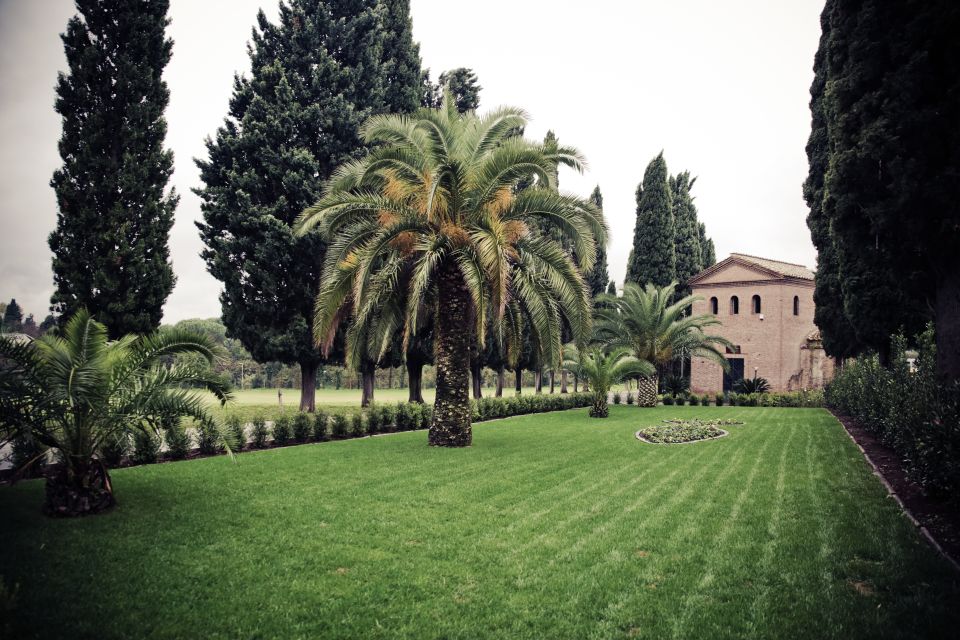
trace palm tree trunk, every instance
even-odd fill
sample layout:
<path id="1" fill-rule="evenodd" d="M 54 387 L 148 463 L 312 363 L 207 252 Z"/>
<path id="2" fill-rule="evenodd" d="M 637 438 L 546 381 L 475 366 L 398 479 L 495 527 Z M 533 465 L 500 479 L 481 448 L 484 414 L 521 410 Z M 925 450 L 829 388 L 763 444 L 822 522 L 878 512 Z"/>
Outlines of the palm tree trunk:
<path id="1" fill-rule="evenodd" d="M 424 404 L 422 393 L 422 378 L 423 362 L 417 359 L 408 357 L 406 365 L 408 374 L 409 390 L 408 401 L 412 403 Z"/>
<path id="2" fill-rule="evenodd" d="M 638 379 L 638 384 L 637 405 L 641 407 L 655 407 L 657 403 L 658 376 L 656 373 L 648 377 L 642 377 Z"/>
<path id="3" fill-rule="evenodd" d="M 591 418 L 607 418 L 609 414 L 609 410 L 607 400 L 607 392 L 602 393 L 595 393 L 592 405 L 589 414 Z"/>
<path id="4" fill-rule="evenodd" d="M 560 393 L 565 394 L 569 393 L 568 386 L 568 372 L 565 368 L 561 372 L 561 378 Z"/>
<path id="5" fill-rule="evenodd" d="M 542 394 L 542 373 L 539 369 L 534 372 L 535 384 L 535 394 Z"/>
<path id="6" fill-rule="evenodd" d="M 478 359 L 473 359 L 470 364 L 472 384 L 473 399 L 480 399 L 482 396 L 482 362 Z"/>
<path id="7" fill-rule="evenodd" d="M 70 517 L 94 514 L 108 510 L 116 504 L 108 471 L 101 461 L 84 456 L 70 457 L 68 463 L 55 465 L 46 478 L 44 513 L 56 517 Z"/>
<path id="8" fill-rule="evenodd" d="M 436 397 L 432 421 L 427 438 L 431 446 L 461 447 L 470 445 L 472 441 L 471 412 L 469 392 L 471 331 L 470 330 L 471 297 L 461 274 L 454 263 L 449 261 L 438 269 L 438 290 L 439 302 L 436 313 L 435 365 L 436 369 Z"/>
<path id="9" fill-rule="evenodd" d="M 505 370 L 503 366 L 499 366 L 497 370 L 495 397 L 502 397 L 505 384 Z"/>
<path id="10" fill-rule="evenodd" d="M 550 383 L 550 389 L 549 393 L 554 395 L 555 389 L 555 372 L 552 368 L 549 373 Z"/>
<path id="11" fill-rule="evenodd" d="M 300 362 L 301 376 L 301 386 L 300 411 L 307 412 L 315 412 L 315 406 L 316 374 L 318 368 L 318 364 L 311 362 Z"/>
<path id="12" fill-rule="evenodd" d="M 515 395 L 519 397 L 522 393 L 522 369 L 519 365 L 515 370 Z"/>
<path id="13" fill-rule="evenodd" d="M 361 406 L 365 408 L 369 406 L 374 400 L 375 377 L 376 365 L 372 361 L 364 360 L 361 366 L 362 388 L 362 395 Z"/>

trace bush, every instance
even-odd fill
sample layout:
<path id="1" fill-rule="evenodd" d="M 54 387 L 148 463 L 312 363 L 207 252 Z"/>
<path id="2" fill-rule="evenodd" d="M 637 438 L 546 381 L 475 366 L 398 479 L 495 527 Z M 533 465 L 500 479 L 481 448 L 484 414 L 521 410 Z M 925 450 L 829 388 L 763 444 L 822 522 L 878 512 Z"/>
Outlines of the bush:
<path id="1" fill-rule="evenodd" d="M 186 458 L 190 452 L 192 441 L 190 434 L 179 424 L 179 420 L 175 423 L 165 425 L 163 437 L 167 447 L 167 455 L 170 459 L 177 460 Z"/>
<path id="2" fill-rule="evenodd" d="M 380 407 L 379 427 L 382 432 L 391 432 L 395 430 L 394 422 L 396 417 L 396 414 L 394 406 L 385 404 Z"/>
<path id="3" fill-rule="evenodd" d="M 223 452 L 223 442 L 221 434 L 214 423 L 202 422 L 197 425 L 197 442 L 199 452 L 204 455 L 214 455 Z"/>
<path id="4" fill-rule="evenodd" d="M 236 452 L 242 451 L 246 445 L 247 439 L 245 426 L 241 418 L 237 415 L 231 415 L 226 419 L 227 435 L 230 439 L 231 448 Z"/>
<path id="5" fill-rule="evenodd" d="M 688 397 L 684 394 L 681 394 L 675 397 L 675 404 L 678 406 L 683 406 L 687 404 Z"/>
<path id="6" fill-rule="evenodd" d="M 310 438 L 312 427 L 309 414 L 301 411 L 296 414 L 293 420 L 292 431 L 293 439 L 298 442 L 305 442 Z"/>
<path id="7" fill-rule="evenodd" d="M 663 404 L 666 406 L 672 406 L 675 404 L 675 400 L 673 396 L 668 394 L 664 396 L 663 400 Z"/>
<path id="8" fill-rule="evenodd" d="M 347 416 L 341 413 L 337 413 L 332 416 L 331 429 L 333 439 L 342 439 L 347 437 L 349 424 Z"/>
<path id="9" fill-rule="evenodd" d="M 767 379 L 760 377 L 755 377 L 753 378 L 744 378 L 736 382 L 734 387 L 737 392 L 747 394 L 756 394 L 770 392 L 770 385 Z"/>
<path id="10" fill-rule="evenodd" d="M 26 434 L 16 436 L 11 442 L 11 460 L 12 470 L 21 471 L 21 476 L 25 478 L 36 477 L 41 475 L 44 456 L 40 455 L 47 449 L 39 444 L 27 430 Z M 26 470 L 22 470 L 26 465 L 30 465 Z"/>
<path id="11" fill-rule="evenodd" d="M 317 409 L 314 416 L 312 437 L 314 441 L 320 442 L 327 439 L 328 425 L 328 415 L 321 409 Z"/>
<path id="12" fill-rule="evenodd" d="M 662 391 L 675 397 L 678 397 L 685 394 L 689 389 L 690 382 L 688 378 L 680 376 L 668 375 L 662 379 L 661 385 Z"/>
<path id="13" fill-rule="evenodd" d="M 374 402 L 367 408 L 367 430 L 370 435 L 380 432 L 380 425 L 381 413 L 378 406 Z"/>
<path id="14" fill-rule="evenodd" d="M 622 400 L 620 391 L 614 391 L 612 396 L 613 402 L 613 404 L 618 405 L 620 405 Z"/>
<path id="15" fill-rule="evenodd" d="M 273 424 L 272 433 L 274 444 L 280 446 L 286 445 L 290 440 L 292 436 L 291 423 L 289 416 L 285 414 L 283 414 L 276 417 Z"/>
<path id="16" fill-rule="evenodd" d="M 724 402 L 724 395 L 721 393 L 717 393 L 714 398 L 715 404 L 718 407 L 723 406 Z"/>
<path id="17" fill-rule="evenodd" d="M 149 428 L 144 430 L 138 430 L 134 435 L 134 443 L 133 452 L 131 455 L 131 461 L 135 464 L 139 465 L 156 463 L 159 457 L 163 441 L 157 433 Z"/>
<path id="18" fill-rule="evenodd" d="M 737 406 L 739 402 L 739 398 L 737 393 L 732 392 L 727 394 L 727 403 L 731 406 Z"/>
<path id="19" fill-rule="evenodd" d="M 634 403 L 634 396 L 630 391 L 626 391 L 626 404 L 629 405 L 633 405 Z"/>
<path id="20" fill-rule="evenodd" d="M 265 418 L 261 413 L 254 416 L 252 423 L 252 434 L 251 446 L 255 448 L 265 448 L 268 436 L 268 431 Z"/>
<path id="21" fill-rule="evenodd" d="M 121 435 L 109 437 L 103 442 L 100 448 L 100 458 L 107 467 L 115 467 L 120 465 L 130 449 L 129 434 L 125 433 Z"/>
<path id="22" fill-rule="evenodd" d="M 432 421 L 433 413 L 433 409 L 432 405 L 423 404 L 425 405 L 421 405 L 421 414 L 422 418 L 421 423 L 422 428 L 429 428 Z"/>

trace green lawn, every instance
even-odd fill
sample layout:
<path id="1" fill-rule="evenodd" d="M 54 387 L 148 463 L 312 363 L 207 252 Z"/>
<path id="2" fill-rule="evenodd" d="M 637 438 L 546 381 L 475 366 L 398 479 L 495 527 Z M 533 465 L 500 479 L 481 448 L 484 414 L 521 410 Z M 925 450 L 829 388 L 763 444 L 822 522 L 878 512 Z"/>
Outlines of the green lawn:
<path id="1" fill-rule="evenodd" d="M 463 450 L 430 449 L 422 432 L 240 454 L 237 465 L 222 457 L 120 470 L 113 474 L 120 505 L 112 514 L 69 521 L 48 520 L 39 514 L 42 485 L 34 480 L 0 490 L 0 573 L 19 584 L 16 637 L 113 638 L 709 638 L 713 637 L 802 638 L 952 637 L 960 621 L 958 576 L 917 536 L 834 419 L 823 410 L 791 409 L 617 406 L 608 420 L 588 420 L 585 409 L 491 422 L 476 426 L 474 447 Z M 634 431 L 666 417 L 739 417 L 728 438 L 683 445 L 648 445 L 635 440 Z"/>

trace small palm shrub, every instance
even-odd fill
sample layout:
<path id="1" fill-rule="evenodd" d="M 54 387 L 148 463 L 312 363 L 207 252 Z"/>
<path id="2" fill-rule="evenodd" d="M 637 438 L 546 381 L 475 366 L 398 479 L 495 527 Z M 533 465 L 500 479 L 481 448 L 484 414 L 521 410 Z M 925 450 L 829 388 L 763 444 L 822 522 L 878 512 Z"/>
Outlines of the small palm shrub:
<path id="1" fill-rule="evenodd" d="M 678 406 L 682 406 L 687 404 L 688 397 L 684 394 L 678 394 L 675 399 L 675 404 Z"/>
<path id="2" fill-rule="evenodd" d="M 180 426 L 180 419 L 176 417 L 176 421 L 166 424 L 163 433 L 163 437 L 167 447 L 167 456 L 173 460 L 178 460 L 186 458 L 189 454 L 192 444 L 192 439 L 188 431 Z"/>
<path id="3" fill-rule="evenodd" d="M 668 394 L 663 397 L 663 404 L 666 406 L 672 406 L 675 404 L 675 400 L 673 396 L 669 394 Z"/>
<path id="4" fill-rule="evenodd" d="M 317 409 L 315 413 L 313 424 L 313 440 L 319 442 L 326 440 L 328 432 L 328 415 L 321 409 Z"/>
<path id="5" fill-rule="evenodd" d="M 281 414 L 274 420 L 272 432 L 273 440 L 275 445 L 282 446 L 288 444 L 292 436 L 291 423 L 289 416 L 285 414 Z"/>
<path id="6" fill-rule="evenodd" d="M 667 393 L 677 397 L 687 392 L 689 388 L 689 379 L 685 377 L 673 375 L 669 375 L 664 377 L 662 384 L 662 390 Z"/>
<path id="7" fill-rule="evenodd" d="M 221 434 L 214 424 L 207 421 L 203 421 L 197 425 L 197 443 L 200 454 L 205 455 L 215 455 L 221 453 L 224 448 L 223 438 Z"/>
<path id="8" fill-rule="evenodd" d="M 234 414 L 229 416 L 226 421 L 226 437 L 230 438 L 230 444 L 234 451 L 242 451 L 247 442 L 245 426 L 240 416 Z"/>
<path id="9" fill-rule="evenodd" d="M 717 393 L 714 398 L 716 406 L 718 407 L 723 406 L 724 402 L 724 395 L 721 393 Z"/>
<path id="10" fill-rule="evenodd" d="M 752 378 L 745 378 L 740 380 L 735 383 L 734 387 L 737 392 L 744 394 L 756 394 L 769 392 L 770 388 L 769 381 L 761 377 L 756 377 Z"/>
<path id="11" fill-rule="evenodd" d="M 622 401 L 621 393 L 618 391 L 614 391 L 612 397 L 614 406 L 615 405 L 620 405 Z"/>
<path id="12" fill-rule="evenodd" d="M 265 417 L 261 414 L 256 414 L 252 420 L 251 441 L 251 446 L 258 449 L 264 448 L 266 445 L 269 433 L 266 423 Z"/>
<path id="13" fill-rule="evenodd" d="M 349 424 L 347 416 L 341 413 L 337 413 L 332 416 L 331 427 L 331 434 L 334 439 L 341 439 L 346 438 L 348 434 Z"/>
<path id="14" fill-rule="evenodd" d="M 116 467 L 120 465 L 130 449 L 130 433 L 122 433 L 116 435 L 108 436 L 101 445 L 100 450 L 100 458 L 107 467 Z"/>
<path id="15" fill-rule="evenodd" d="M 162 444 L 162 440 L 158 434 L 149 428 L 144 430 L 135 432 L 133 440 L 133 451 L 131 455 L 131 460 L 135 465 L 152 464 L 158 461 Z"/>
<path id="16" fill-rule="evenodd" d="M 634 396 L 631 391 L 627 391 L 625 395 L 626 397 L 626 404 L 629 405 L 633 405 L 634 403 Z"/>
<path id="17" fill-rule="evenodd" d="M 11 442 L 11 461 L 12 467 L 22 478 L 37 477 L 41 475 L 44 458 L 42 454 L 46 449 L 39 444 L 29 433 L 23 433 L 14 438 Z"/>
<path id="18" fill-rule="evenodd" d="M 310 437 L 312 427 L 309 414 L 302 412 L 298 412 L 293 420 L 292 429 L 293 439 L 297 442 L 306 442 Z"/>

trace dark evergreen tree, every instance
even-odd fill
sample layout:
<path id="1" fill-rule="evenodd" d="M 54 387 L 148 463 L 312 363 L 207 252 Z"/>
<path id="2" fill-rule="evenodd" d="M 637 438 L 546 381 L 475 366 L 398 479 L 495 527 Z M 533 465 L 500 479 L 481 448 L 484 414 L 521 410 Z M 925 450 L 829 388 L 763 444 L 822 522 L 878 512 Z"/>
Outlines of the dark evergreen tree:
<path id="1" fill-rule="evenodd" d="M 316 369 L 323 360 L 312 336 L 313 308 L 325 246 L 317 232 L 295 237 L 290 227 L 299 214 L 318 199 L 322 185 L 339 164 L 364 153 L 357 127 L 371 114 L 412 111 L 419 105 L 422 85 L 417 44 L 412 41 L 407 0 L 292 0 L 281 5 L 278 23 L 272 25 L 260 11 L 250 50 L 251 76 L 235 78 L 229 114 L 214 140 L 207 140 L 209 159 L 197 161 L 205 187 L 197 191 L 203 200 L 204 223 L 198 225 L 207 248 L 203 254 L 211 273 L 225 284 L 221 299 L 224 323 L 259 362 L 274 360 L 301 366 L 302 377 L 301 409 L 314 410 Z M 323 336 L 328 343 L 335 343 L 335 336 Z"/>
<path id="2" fill-rule="evenodd" d="M 35 320 L 33 314 L 29 314 L 24 320 L 21 327 L 22 332 L 33 337 L 39 337 L 40 332 Z"/>
<path id="3" fill-rule="evenodd" d="M 39 333 L 44 334 L 52 330 L 56 325 L 56 318 L 52 314 L 48 314 L 40 324 L 39 327 Z"/>
<path id="4" fill-rule="evenodd" d="M 839 285 L 842 310 L 856 337 L 856 348 L 870 347 L 886 353 L 891 334 L 901 329 L 911 335 L 936 315 L 939 368 L 946 379 L 960 378 L 960 265 L 954 255 L 960 239 L 960 214 L 956 203 L 960 200 L 960 85 L 960 49 L 956 45 L 956 34 L 960 28 L 960 6 L 947 0 L 894 2 L 863 0 L 856 2 L 828 2 L 821 17 L 823 31 L 812 90 L 813 130 L 808 148 L 810 171 L 806 186 L 811 208 L 811 233 L 821 252 L 818 291 L 824 299 L 829 291 L 831 312 L 837 309 L 835 288 Z M 837 331 L 837 321 L 824 329 Z"/>
<path id="5" fill-rule="evenodd" d="M 62 37 L 69 71 L 58 75 L 56 109 L 64 121 L 59 150 L 64 162 L 51 181 L 59 208 L 56 228 L 48 240 L 52 250 L 55 292 L 52 298 L 53 309 L 65 318 L 83 306 L 108 327 L 111 336 L 150 332 L 159 325 L 163 305 L 175 282 L 169 258 L 168 239 L 178 196 L 165 188 L 172 172 L 173 154 L 162 147 L 167 127 L 163 114 L 170 96 L 161 74 L 171 57 L 172 41 L 166 37 L 168 0 L 77 0 L 78 15 L 71 19 Z"/>
<path id="6" fill-rule="evenodd" d="M 429 79 L 429 72 L 424 73 L 424 83 L 422 105 L 431 108 L 439 108 L 441 104 L 444 90 L 449 90 L 455 102 L 460 113 L 478 109 L 480 102 L 480 92 L 482 88 L 478 83 L 478 79 L 473 70 L 461 67 L 441 73 L 437 83 L 433 85 Z"/>
<path id="7" fill-rule="evenodd" d="M 637 187 L 637 211 L 633 247 L 628 260 L 626 282 L 634 282 L 641 286 L 651 283 L 659 287 L 667 286 L 676 279 L 675 227 L 672 197 L 667 166 L 662 152 L 649 163 L 645 171 L 642 184 Z"/>
<path id="8" fill-rule="evenodd" d="M 22 309 L 15 299 L 11 299 L 10 303 L 7 304 L 3 314 L 3 332 L 15 333 L 20 332 L 22 328 L 23 316 Z"/>
<path id="9" fill-rule="evenodd" d="M 695 206 L 690 192 L 697 178 L 690 179 L 690 173 L 685 171 L 670 179 L 670 184 L 673 197 L 675 252 L 676 260 L 676 279 L 679 284 L 676 295 L 680 298 L 690 293 L 687 281 L 703 269 L 703 255 L 700 243 L 700 229 Z"/>
<path id="10" fill-rule="evenodd" d="M 597 252 L 596 261 L 592 270 L 585 275 L 585 279 L 593 297 L 604 293 L 609 279 L 606 250 L 606 246 L 597 246 Z M 603 198 L 599 186 L 596 186 L 589 198 L 590 200 L 598 209 L 603 210 Z"/>
<path id="11" fill-rule="evenodd" d="M 610 295 L 617 295 L 617 291 L 616 284 L 613 280 L 611 280 L 607 288 L 606 293 Z"/>
<path id="12" fill-rule="evenodd" d="M 712 239 L 708 238 L 706 234 L 706 228 L 704 223 L 698 221 L 699 238 L 699 242 L 701 250 L 701 262 L 704 269 L 714 265 L 716 261 L 715 247 Z"/>

